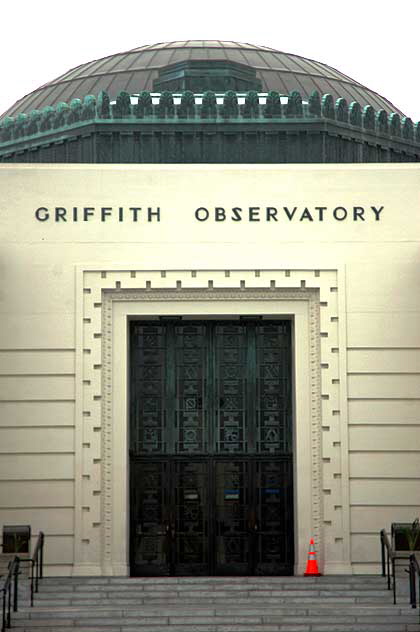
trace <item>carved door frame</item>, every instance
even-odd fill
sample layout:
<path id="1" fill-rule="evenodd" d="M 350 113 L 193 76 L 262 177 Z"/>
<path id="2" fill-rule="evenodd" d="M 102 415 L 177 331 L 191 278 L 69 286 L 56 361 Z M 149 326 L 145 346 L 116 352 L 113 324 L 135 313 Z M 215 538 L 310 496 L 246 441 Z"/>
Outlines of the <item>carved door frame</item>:
<path id="1" fill-rule="evenodd" d="M 339 288 L 343 273 L 336 270 L 294 270 L 240 271 L 233 280 L 222 271 L 137 271 L 120 265 L 104 272 L 94 267 L 82 266 L 77 270 L 76 351 L 76 396 L 75 419 L 76 430 L 74 575 L 128 575 L 128 513 L 129 505 L 127 428 L 128 424 L 128 319 L 181 315 L 199 317 L 235 317 L 239 315 L 262 315 L 276 319 L 291 318 L 293 325 L 293 350 L 295 453 L 294 471 L 295 491 L 295 575 L 305 571 L 309 538 L 313 537 L 317 543 L 318 561 L 325 572 L 350 573 L 350 530 L 348 492 L 347 407 L 346 380 L 338 378 L 346 372 L 346 342 L 345 319 L 339 320 L 339 314 L 345 314 L 345 294 Z M 334 479 L 334 502 L 332 506 L 331 487 L 324 490 L 325 480 Z M 328 379 L 321 383 L 321 370 Z"/>

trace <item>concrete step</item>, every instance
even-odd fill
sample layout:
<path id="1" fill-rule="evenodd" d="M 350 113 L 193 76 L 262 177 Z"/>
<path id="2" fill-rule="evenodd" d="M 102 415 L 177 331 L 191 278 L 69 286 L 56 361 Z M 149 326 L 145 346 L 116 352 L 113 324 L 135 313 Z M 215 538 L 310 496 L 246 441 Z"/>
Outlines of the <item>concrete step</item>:
<path id="1" fill-rule="evenodd" d="M 217 595 L 221 594 L 228 595 L 232 598 L 243 595 L 253 595 L 260 596 L 268 593 L 273 594 L 285 594 L 290 596 L 297 594 L 318 595 L 322 593 L 327 593 L 348 595 L 358 593 L 383 594 L 384 586 L 364 587 L 359 585 L 354 587 L 325 585 L 311 586 L 300 586 L 296 585 L 287 587 L 267 586 L 256 587 L 248 586 L 238 587 L 233 589 L 227 585 L 214 586 L 210 587 L 189 585 L 185 586 L 177 585 L 170 587 L 163 587 L 159 586 L 151 587 L 133 585 L 124 587 L 108 585 L 104 586 L 85 586 L 81 585 L 69 588 L 57 587 L 48 590 L 43 585 L 40 594 L 48 596 L 56 595 L 67 596 L 77 596 L 81 594 L 92 595 L 111 594 L 120 595 L 124 594 L 149 596 L 154 595 L 164 596 L 174 594 L 181 595 Z"/>
<path id="2" fill-rule="evenodd" d="M 363 575 L 341 576 L 304 577 L 299 576 L 247 577 L 179 577 L 137 577 L 133 578 L 125 577 L 46 577 L 42 581 L 44 587 L 64 585 L 69 586 L 82 584 L 86 586 L 91 584 L 96 585 L 141 585 L 150 586 L 160 584 L 174 585 L 179 584 L 184 586 L 189 584 L 196 585 L 204 584 L 209 586 L 225 584 L 231 587 L 249 585 L 259 586 L 264 585 L 276 586 L 303 585 L 313 585 L 324 584 L 339 585 L 373 584 L 381 587 L 385 585 L 386 580 L 380 576 Z"/>
<path id="3" fill-rule="evenodd" d="M 402 614 L 394 613 L 385 615 L 381 613 L 370 614 L 355 612 L 345 614 L 341 612 L 333 611 L 326 613 L 310 614 L 303 611 L 299 613 L 287 612 L 280 613 L 249 610 L 245 612 L 235 611 L 220 613 L 187 612 L 169 613 L 163 610 L 159 613 L 151 613 L 146 611 L 138 612 L 128 610 L 123 612 L 113 611 L 106 613 L 101 611 L 83 612 L 54 612 L 51 617 L 47 617 L 45 612 L 42 616 L 29 616 L 14 619 L 14 627 L 25 625 L 29 620 L 33 626 L 47 623 L 51 624 L 51 620 L 59 621 L 62 625 L 69 624 L 73 621 L 93 624 L 121 625 L 121 621 L 139 624 L 169 624 L 194 623 L 198 624 L 213 623 L 226 624 L 230 622 L 239 623 L 284 623 L 323 622 L 336 623 L 373 622 L 379 620 L 379 616 L 386 617 L 386 623 L 412 622 L 414 617 L 410 614 Z"/>
<path id="4" fill-rule="evenodd" d="M 251 578 L 44 578 L 33 609 L 24 600 L 13 619 L 13 628 L 23 632 L 262 632 L 419 632 L 418 611 L 413 611 L 408 605 L 406 595 L 398 596 L 401 601 L 396 607 L 392 603 L 392 594 L 386 590 L 386 580 L 376 577 L 339 577 L 302 578 L 295 577 Z"/>
<path id="5" fill-rule="evenodd" d="M 415 624 L 405 623 L 385 623 L 376 621 L 372 623 L 314 623 L 309 622 L 303 623 L 249 623 L 237 623 L 231 622 L 227 624 L 203 623 L 160 624 L 152 625 L 148 623 L 144 624 L 130 623 L 122 625 L 116 625 L 105 623 L 87 625 L 79 624 L 60 625 L 58 621 L 53 621 L 51 627 L 46 627 L 44 622 L 37 627 L 32 626 L 17 628 L 22 632 L 67 632 L 70 630 L 80 632 L 418 632 L 419 626 Z"/>
<path id="6" fill-rule="evenodd" d="M 338 610 L 336 604 L 320 603 L 299 606 L 256 604 L 251 604 L 247 606 L 235 605 L 202 606 L 194 605 L 190 606 L 180 605 L 169 605 L 164 608 L 150 605 L 140 606 L 135 604 L 118 608 L 108 605 L 98 606 L 92 609 L 88 609 L 78 606 L 64 606 L 54 608 L 54 612 L 66 614 L 92 616 L 91 612 L 99 612 L 103 616 L 109 616 L 118 613 L 118 616 L 142 616 L 145 612 L 149 616 L 160 616 L 164 610 L 166 616 L 176 616 L 180 613 L 193 612 L 198 615 L 209 616 L 241 613 L 246 614 L 273 614 L 284 615 L 289 614 L 294 616 L 307 615 L 330 615 Z M 373 616 L 379 614 L 384 616 L 407 615 L 413 614 L 410 605 L 396 606 L 387 603 L 381 605 L 361 604 L 340 605 L 340 613 L 344 615 L 351 615 L 355 613 L 365 616 Z M 34 609 L 24 605 L 15 616 L 19 618 L 29 617 L 34 619 L 45 617 L 45 613 L 51 612 L 50 608 L 37 605 Z"/>

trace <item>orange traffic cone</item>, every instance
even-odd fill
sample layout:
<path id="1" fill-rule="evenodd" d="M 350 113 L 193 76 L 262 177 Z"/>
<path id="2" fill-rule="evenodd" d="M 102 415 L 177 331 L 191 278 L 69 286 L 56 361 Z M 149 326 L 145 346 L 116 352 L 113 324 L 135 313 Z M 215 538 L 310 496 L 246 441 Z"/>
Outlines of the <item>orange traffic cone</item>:
<path id="1" fill-rule="evenodd" d="M 316 553 L 314 549 L 314 541 L 312 538 L 310 541 L 310 545 L 308 554 L 308 558 L 306 570 L 303 576 L 321 576 L 321 573 L 319 572 L 316 557 Z"/>

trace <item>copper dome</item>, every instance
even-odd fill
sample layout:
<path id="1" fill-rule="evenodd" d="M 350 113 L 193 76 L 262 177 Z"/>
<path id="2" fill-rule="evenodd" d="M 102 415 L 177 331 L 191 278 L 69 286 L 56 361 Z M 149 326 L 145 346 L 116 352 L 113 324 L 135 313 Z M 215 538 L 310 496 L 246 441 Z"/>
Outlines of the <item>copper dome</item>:
<path id="1" fill-rule="evenodd" d="M 248 65 L 256 70 L 257 78 L 261 80 L 264 91 L 275 90 L 283 94 L 296 90 L 304 96 L 309 96 L 315 89 L 321 94 L 330 93 L 334 98 L 343 97 L 349 102 L 358 101 L 361 106 L 370 105 L 376 110 L 384 109 L 389 112 L 401 112 L 385 98 L 328 65 L 296 55 L 282 52 L 267 47 L 228 41 L 189 40 L 155 44 L 144 46 L 85 63 L 68 71 L 25 96 L 8 109 L 3 115 L 14 116 L 21 112 L 28 113 L 32 110 L 55 105 L 61 101 L 69 102 L 75 98 L 82 98 L 90 93 L 96 95 L 104 89 L 113 99 L 122 90 L 132 93 L 153 89 L 153 81 L 157 78 L 159 70 L 171 64 L 187 60 L 218 61 L 226 60 Z"/>

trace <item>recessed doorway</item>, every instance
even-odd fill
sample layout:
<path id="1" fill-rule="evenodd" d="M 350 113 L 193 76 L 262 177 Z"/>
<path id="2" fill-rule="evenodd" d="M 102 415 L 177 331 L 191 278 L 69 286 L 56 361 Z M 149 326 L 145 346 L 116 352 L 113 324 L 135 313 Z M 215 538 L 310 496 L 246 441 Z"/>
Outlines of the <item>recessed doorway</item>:
<path id="1" fill-rule="evenodd" d="M 132 575 L 283 575 L 292 573 L 294 557 L 293 518 L 293 447 L 291 373 L 291 322 L 287 320 L 253 319 L 190 321 L 181 319 L 132 321 L 130 327 L 130 564 Z"/>

